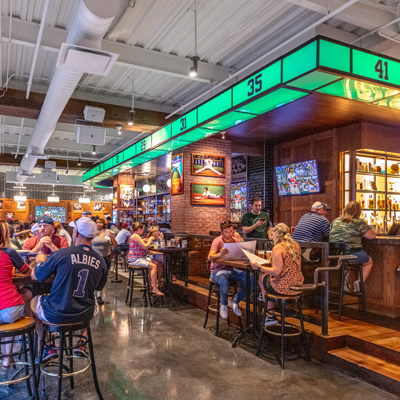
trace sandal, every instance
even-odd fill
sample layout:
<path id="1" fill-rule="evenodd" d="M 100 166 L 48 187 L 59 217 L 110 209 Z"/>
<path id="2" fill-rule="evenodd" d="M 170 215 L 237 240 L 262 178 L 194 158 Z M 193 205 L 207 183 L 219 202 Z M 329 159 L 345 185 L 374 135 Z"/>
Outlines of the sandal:
<path id="1" fill-rule="evenodd" d="M 4 357 L 3 359 L 2 368 L 7 370 L 10 368 L 11 364 L 15 370 L 16 368 L 16 367 L 14 363 L 14 358 L 12 357 Z M 4 365 L 4 361 L 7 359 L 11 360 L 10 361 L 9 365 Z"/>
<path id="2" fill-rule="evenodd" d="M 155 295 L 160 296 L 164 296 L 164 293 L 163 293 L 159 290 L 155 291 L 153 291 L 152 294 Z"/>

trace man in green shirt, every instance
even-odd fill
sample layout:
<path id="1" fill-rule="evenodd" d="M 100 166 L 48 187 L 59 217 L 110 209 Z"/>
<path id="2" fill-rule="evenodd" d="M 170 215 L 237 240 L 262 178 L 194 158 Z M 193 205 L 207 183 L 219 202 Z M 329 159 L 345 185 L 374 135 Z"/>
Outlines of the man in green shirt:
<path id="1" fill-rule="evenodd" d="M 268 232 L 271 225 L 268 214 L 261 210 L 262 205 L 260 197 L 253 197 L 251 204 L 251 211 L 243 215 L 242 222 L 242 229 L 243 233 L 245 233 L 247 238 L 252 238 L 256 239 L 259 238 L 268 239 Z"/>

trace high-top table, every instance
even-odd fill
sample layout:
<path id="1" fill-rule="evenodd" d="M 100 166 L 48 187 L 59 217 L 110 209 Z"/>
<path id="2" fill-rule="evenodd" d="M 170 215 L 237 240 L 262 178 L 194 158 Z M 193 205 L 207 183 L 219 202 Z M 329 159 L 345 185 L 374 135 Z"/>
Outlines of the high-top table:
<path id="1" fill-rule="evenodd" d="M 251 265 L 249 260 L 243 261 L 229 261 L 222 258 L 218 258 L 213 261 L 218 264 L 229 266 L 242 270 L 246 271 L 246 327 L 242 328 L 237 335 L 232 343 L 232 347 L 235 347 L 238 340 L 245 336 L 247 334 L 254 334 L 259 337 L 259 333 L 257 330 L 257 297 L 258 271 L 254 270 Z M 251 298 L 250 289 L 250 274 L 253 273 L 253 320 L 251 323 L 250 310 L 250 304 Z"/>

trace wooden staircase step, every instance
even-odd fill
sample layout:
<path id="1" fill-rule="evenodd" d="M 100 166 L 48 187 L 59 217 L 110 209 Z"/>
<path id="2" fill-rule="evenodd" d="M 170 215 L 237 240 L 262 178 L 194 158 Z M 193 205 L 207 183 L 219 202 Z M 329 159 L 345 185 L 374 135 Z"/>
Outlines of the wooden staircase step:
<path id="1" fill-rule="evenodd" d="M 400 396 L 400 366 L 394 364 L 347 347 L 328 352 L 330 362 L 343 372 L 365 381 L 397 396 Z"/>

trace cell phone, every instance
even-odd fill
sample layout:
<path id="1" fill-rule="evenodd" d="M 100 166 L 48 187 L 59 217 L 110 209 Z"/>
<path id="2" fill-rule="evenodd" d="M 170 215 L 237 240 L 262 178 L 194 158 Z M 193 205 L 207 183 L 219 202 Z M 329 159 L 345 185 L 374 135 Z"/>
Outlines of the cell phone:
<path id="1" fill-rule="evenodd" d="M 263 218 L 259 220 L 263 222 L 261 223 L 265 223 L 266 219 L 264 218 Z"/>

